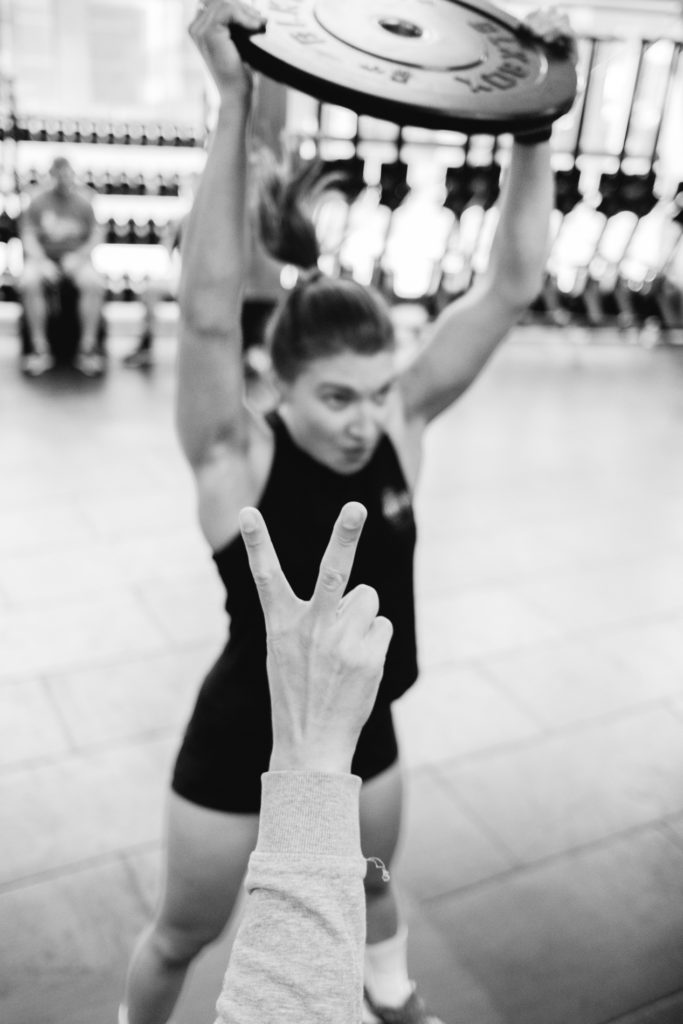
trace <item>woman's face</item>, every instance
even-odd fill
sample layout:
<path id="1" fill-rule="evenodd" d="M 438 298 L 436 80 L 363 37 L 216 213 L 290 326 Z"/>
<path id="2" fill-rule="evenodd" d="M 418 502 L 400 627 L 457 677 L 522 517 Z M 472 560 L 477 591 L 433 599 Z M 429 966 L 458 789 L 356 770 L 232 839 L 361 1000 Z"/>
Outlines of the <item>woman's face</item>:
<path id="1" fill-rule="evenodd" d="M 363 355 L 350 351 L 309 361 L 292 383 L 277 381 L 281 398 L 280 411 L 294 439 L 301 448 L 318 461 L 339 473 L 350 474 L 358 471 L 369 461 L 386 426 L 391 396 L 396 380 L 395 356 L 393 350 L 384 350 L 372 355 Z"/>

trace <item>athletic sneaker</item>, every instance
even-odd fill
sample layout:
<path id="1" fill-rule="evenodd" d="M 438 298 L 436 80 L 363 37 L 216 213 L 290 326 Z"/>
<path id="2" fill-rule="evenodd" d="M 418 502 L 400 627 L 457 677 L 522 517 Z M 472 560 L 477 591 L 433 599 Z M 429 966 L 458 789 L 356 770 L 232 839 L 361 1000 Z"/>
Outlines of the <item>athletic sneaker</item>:
<path id="1" fill-rule="evenodd" d="M 50 353 L 46 352 L 44 353 L 29 353 L 22 356 L 20 363 L 21 372 L 26 376 L 35 378 L 41 376 L 54 367 L 54 360 Z"/>
<path id="2" fill-rule="evenodd" d="M 95 352 L 78 354 L 74 360 L 73 365 L 74 369 L 85 377 L 92 378 L 100 377 L 104 374 L 105 368 L 105 361 L 103 356 L 99 353 Z"/>
<path id="3" fill-rule="evenodd" d="M 373 1002 L 365 990 L 364 997 L 363 1021 L 381 1024 L 444 1024 L 441 1019 L 428 1012 L 422 1000 L 414 989 L 407 1001 L 399 1008 L 387 1007 L 381 1007 Z"/>

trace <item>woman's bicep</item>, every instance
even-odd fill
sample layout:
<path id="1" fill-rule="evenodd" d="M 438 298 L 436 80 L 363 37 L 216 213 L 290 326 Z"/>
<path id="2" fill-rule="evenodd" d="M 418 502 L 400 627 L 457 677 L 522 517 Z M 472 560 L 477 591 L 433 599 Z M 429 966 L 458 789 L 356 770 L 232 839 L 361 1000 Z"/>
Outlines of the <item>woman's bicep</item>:
<path id="1" fill-rule="evenodd" d="M 192 465 L 200 464 L 211 456 L 211 452 L 216 445 L 234 444 L 236 448 L 243 447 L 246 433 L 246 412 L 244 404 L 244 385 L 241 350 L 241 331 L 236 327 L 224 333 L 202 332 L 181 323 L 176 404 L 176 419 L 178 432 L 183 450 Z"/>

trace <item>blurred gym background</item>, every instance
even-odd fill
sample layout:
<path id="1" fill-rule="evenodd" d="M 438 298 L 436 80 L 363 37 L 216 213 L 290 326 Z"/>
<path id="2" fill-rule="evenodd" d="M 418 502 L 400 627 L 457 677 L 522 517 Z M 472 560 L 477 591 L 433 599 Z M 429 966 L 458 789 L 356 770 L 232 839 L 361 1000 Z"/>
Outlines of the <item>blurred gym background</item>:
<path id="1" fill-rule="evenodd" d="M 15 284 L 23 260 L 16 219 L 58 153 L 66 155 L 93 197 L 104 240 L 95 254 L 95 265 L 107 277 L 109 302 L 134 303 L 147 278 L 163 271 L 165 252 L 161 243 L 166 225 L 188 209 L 193 175 L 201 169 L 213 102 L 185 31 L 193 6 L 185 0 L 23 0 L 2 0 L 0 7 L 2 93 L 0 99 L 0 299 L 11 306 L 17 299 Z M 667 0 L 622 4 L 608 0 L 595 4 L 564 4 L 580 37 L 579 95 L 572 111 L 556 124 L 553 139 L 556 194 L 552 247 L 543 291 L 528 314 L 530 322 L 618 327 L 629 341 L 675 343 L 683 322 L 680 285 L 683 278 L 683 71 L 679 4 Z M 402 319 L 418 323 L 468 287 L 473 274 L 485 267 L 496 217 L 493 207 L 509 151 L 510 137 L 468 136 L 395 126 L 265 84 L 260 99 L 256 133 L 277 149 L 284 135 L 305 159 L 318 158 L 344 177 L 317 206 L 316 217 L 328 271 L 353 273 L 360 281 L 377 283 L 393 302 L 412 305 Z M 109 306 L 109 316 L 135 320 L 135 311 Z M 521 16 L 533 6 L 511 3 L 507 8 Z M 16 308 L 4 308 L 4 319 L 16 316 Z"/>

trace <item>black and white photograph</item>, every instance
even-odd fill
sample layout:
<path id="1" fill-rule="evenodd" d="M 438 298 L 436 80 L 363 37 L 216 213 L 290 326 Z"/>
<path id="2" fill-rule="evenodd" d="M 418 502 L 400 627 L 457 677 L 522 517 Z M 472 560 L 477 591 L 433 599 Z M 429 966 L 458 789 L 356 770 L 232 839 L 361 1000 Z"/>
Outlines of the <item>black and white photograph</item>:
<path id="1" fill-rule="evenodd" d="M 683 0 L 0 0 L 0 1024 L 683 1024 Z"/>

